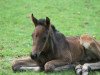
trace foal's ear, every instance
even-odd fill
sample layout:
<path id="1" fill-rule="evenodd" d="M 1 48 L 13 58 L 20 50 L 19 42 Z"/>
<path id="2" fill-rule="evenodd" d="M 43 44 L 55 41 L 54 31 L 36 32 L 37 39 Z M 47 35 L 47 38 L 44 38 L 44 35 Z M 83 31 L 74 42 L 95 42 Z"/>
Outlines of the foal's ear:
<path id="1" fill-rule="evenodd" d="M 49 28 L 50 24 L 50 20 L 47 16 L 46 18 L 46 24 Z"/>
<path id="2" fill-rule="evenodd" d="M 37 26 L 38 21 L 33 15 L 32 13 L 31 15 L 32 21 L 36 27 L 36 24 Z"/>

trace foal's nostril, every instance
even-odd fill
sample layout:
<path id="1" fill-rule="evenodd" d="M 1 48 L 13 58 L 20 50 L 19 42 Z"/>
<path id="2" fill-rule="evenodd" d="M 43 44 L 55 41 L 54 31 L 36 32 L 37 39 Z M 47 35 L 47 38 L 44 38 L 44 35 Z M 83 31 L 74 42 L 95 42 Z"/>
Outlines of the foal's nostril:
<path id="1" fill-rule="evenodd" d="M 37 56 L 37 54 L 32 55 L 36 58 Z"/>
<path id="2" fill-rule="evenodd" d="M 37 37 L 37 34 L 34 36 Z"/>
<path id="3" fill-rule="evenodd" d="M 32 52 L 30 56 L 32 59 L 36 59 L 37 58 L 37 54 L 32 54 Z"/>

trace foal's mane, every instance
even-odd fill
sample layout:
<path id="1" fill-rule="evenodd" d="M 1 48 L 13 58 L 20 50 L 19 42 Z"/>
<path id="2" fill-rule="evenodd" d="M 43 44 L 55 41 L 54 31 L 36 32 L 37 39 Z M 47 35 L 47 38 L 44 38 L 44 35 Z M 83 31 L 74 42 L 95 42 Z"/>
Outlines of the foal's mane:
<path id="1" fill-rule="evenodd" d="M 69 51 L 70 47 L 69 42 L 68 41 L 64 35 L 64 34 L 61 33 L 55 29 L 56 31 L 53 30 L 53 27 L 56 28 L 53 26 L 51 26 L 51 34 L 53 34 L 49 37 L 51 37 L 51 43 L 52 51 L 54 55 L 58 56 L 58 58 L 66 58 L 65 60 L 69 61 L 70 64 L 72 61 L 72 55 L 70 49 Z M 65 56 L 63 57 L 61 56 L 63 55 Z M 68 55 L 64 55 L 64 54 L 66 54 Z"/>
<path id="2" fill-rule="evenodd" d="M 50 31 L 49 34 L 50 32 L 51 44 L 52 51 L 54 54 L 58 54 L 58 57 L 60 53 L 64 52 L 65 49 L 68 48 L 69 45 L 67 41 L 65 36 L 63 35 L 65 34 L 60 33 L 55 27 L 54 25 L 51 25 L 51 27 L 49 27 Z"/>

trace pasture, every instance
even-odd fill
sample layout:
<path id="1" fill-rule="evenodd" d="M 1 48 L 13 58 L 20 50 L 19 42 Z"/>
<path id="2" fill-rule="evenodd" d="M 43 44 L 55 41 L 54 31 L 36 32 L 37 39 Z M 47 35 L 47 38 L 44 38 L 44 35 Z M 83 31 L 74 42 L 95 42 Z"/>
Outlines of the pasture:
<path id="1" fill-rule="evenodd" d="M 36 18 L 45 18 L 47 15 L 51 20 L 52 24 L 54 24 L 57 29 L 65 35 L 68 36 L 78 36 L 82 34 L 87 33 L 91 35 L 91 36 L 95 36 L 96 39 L 100 40 L 100 0 L 0 0 L 0 75 L 75 75 L 75 72 L 71 70 L 68 70 L 60 72 L 56 72 L 47 74 L 43 72 L 30 72 L 14 73 L 11 68 L 11 61 L 15 59 L 23 56 L 27 56 L 30 54 L 32 46 L 32 39 L 31 34 L 34 30 L 34 26 L 32 22 L 30 16 L 32 12 Z M 100 72 L 98 71 L 93 71 L 95 72 L 91 72 L 90 75 L 100 75 Z"/>

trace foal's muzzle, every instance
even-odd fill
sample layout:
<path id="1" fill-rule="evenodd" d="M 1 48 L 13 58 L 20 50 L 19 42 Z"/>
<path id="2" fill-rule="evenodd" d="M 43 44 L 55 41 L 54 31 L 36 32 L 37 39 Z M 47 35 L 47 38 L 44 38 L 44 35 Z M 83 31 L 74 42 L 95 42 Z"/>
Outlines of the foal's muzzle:
<path id="1" fill-rule="evenodd" d="M 40 53 L 31 53 L 30 57 L 33 59 L 37 59 L 39 57 Z"/>
<path id="2" fill-rule="evenodd" d="M 30 55 L 32 59 L 36 59 L 37 58 L 37 54 L 33 55 L 32 54 Z"/>

